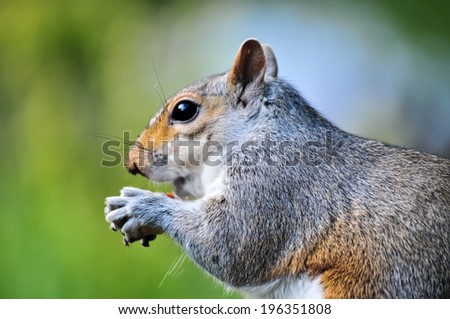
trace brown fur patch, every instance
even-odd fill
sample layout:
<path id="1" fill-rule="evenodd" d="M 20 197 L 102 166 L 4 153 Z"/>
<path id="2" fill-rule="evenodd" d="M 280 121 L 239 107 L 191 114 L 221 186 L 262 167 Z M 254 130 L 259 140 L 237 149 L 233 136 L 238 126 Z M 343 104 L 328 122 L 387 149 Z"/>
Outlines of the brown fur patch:
<path id="1" fill-rule="evenodd" d="M 162 112 L 160 116 L 153 124 L 153 125 L 144 130 L 140 136 L 138 140 L 145 148 L 157 148 L 155 149 L 161 148 L 161 146 L 164 141 L 168 141 L 173 140 L 173 136 L 174 136 L 176 132 L 173 127 L 168 125 L 168 114 L 167 109 Z"/>
<path id="2" fill-rule="evenodd" d="M 308 272 L 311 276 L 321 275 L 321 282 L 324 288 L 326 298 L 374 298 L 379 292 L 379 284 L 380 270 L 376 263 L 378 259 L 374 252 L 371 241 L 361 229 L 357 221 L 340 221 L 335 223 L 334 227 L 329 233 L 327 237 L 317 248 L 312 256 L 308 260 L 306 265 Z"/>
<path id="3" fill-rule="evenodd" d="M 379 294 L 380 269 L 376 264 L 377 258 L 373 253 L 370 240 L 362 242 L 361 238 L 365 238 L 358 228 L 345 222 L 337 222 L 327 236 L 315 247 L 305 245 L 305 248 L 299 250 L 282 259 L 272 270 L 268 277 L 273 278 L 288 276 L 295 276 L 305 272 L 312 277 L 321 276 L 321 283 L 323 286 L 325 294 L 325 298 L 372 298 Z"/>

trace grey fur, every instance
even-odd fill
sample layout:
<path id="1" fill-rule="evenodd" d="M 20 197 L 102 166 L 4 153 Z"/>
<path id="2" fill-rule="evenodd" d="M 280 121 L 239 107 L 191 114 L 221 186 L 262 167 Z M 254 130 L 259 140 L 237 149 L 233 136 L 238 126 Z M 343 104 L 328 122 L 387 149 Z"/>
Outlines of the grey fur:
<path id="1" fill-rule="evenodd" d="M 187 254 L 206 271 L 221 281 L 233 287 L 249 287 L 264 284 L 279 278 L 299 277 L 310 271 L 312 257 L 322 248 L 327 265 L 317 270 L 319 275 L 338 267 L 344 267 L 348 256 L 360 256 L 365 275 L 359 276 L 357 271 L 346 273 L 346 278 L 333 277 L 332 282 L 350 280 L 349 288 L 341 297 L 377 298 L 450 298 L 450 160 L 415 150 L 405 149 L 362 138 L 340 130 L 317 113 L 290 84 L 275 77 L 267 77 L 263 83 L 252 83 L 230 89 L 226 82 L 228 74 L 221 74 L 198 82 L 182 91 L 224 97 L 226 109 L 222 117 L 211 122 L 203 133 L 225 144 L 234 141 L 263 140 L 268 132 L 275 141 L 293 141 L 284 155 L 276 150 L 248 148 L 245 155 L 237 149 L 228 155 L 231 162 L 225 169 L 225 175 L 220 193 L 200 198 L 192 202 L 176 200 L 150 192 L 127 188 L 126 195 L 107 198 L 107 220 L 124 232 L 130 242 L 142 238 L 145 234 L 136 230 L 143 226 L 164 231 L 183 247 Z M 293 154 L 309 141 L 321 140 L 331 131 L 333 138 L 342 143 L 338 156 L 315 166 L 300 162 L 293 166 L 284 165 L 286 154 Z M 306 257 L 297 267 L 297 274 L 274 274 L 274 269 L 298 251 L 304 251 Z M 247 160 L 263 155 L 272 158 L 277 165 L 261 161 L 256 165 L 245 165 Z M 374 276 L 366 276 L 373 271 Z"/>

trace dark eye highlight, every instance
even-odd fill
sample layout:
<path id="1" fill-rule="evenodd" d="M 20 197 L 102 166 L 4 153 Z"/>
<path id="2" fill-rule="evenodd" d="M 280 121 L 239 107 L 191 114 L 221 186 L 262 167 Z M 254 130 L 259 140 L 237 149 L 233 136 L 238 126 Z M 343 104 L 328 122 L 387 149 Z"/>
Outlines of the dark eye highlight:
<path id="1" fill-rule="evenodd" d="M 173 110 L 171 116 L 171 122 L 188 122 L 192 120 L 197 116 L 199 109 L 199 105 L 191 101 L 187 100 L 185 100 L 178 102 L 178 103 Z"/>

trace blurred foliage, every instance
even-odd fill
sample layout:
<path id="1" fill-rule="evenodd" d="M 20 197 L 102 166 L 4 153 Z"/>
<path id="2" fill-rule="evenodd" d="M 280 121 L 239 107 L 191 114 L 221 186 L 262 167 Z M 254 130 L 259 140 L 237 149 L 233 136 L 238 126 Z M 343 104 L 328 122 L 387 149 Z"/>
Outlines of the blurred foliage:
<path id="1" fill-rule="evenodd" d="M 233 46 L 209 47 L 203 24 L 196 28 L 201 18 L 195 13 L 207 3 L 167 1 L 78 1 L 46 2 L 30 1 L 0 1 L 0 120 L 2 156 L 0 164 L 2 200 L 0 234 L 2 257 L 0 264 L 0 298 L 212 298 L 233 297 L 185 257 L 181 249 L 165 235 L 159 237 L 147 250 L 137 244 L 124 248 L 119 234 L 109 231 L 103 215 L 104 198 L 118 193 L 119 189 L 126 185 L 165 191 L 168 185 L 150 185 L 142 178 L 130 176 L 122 167 L 106 168 L 101 166 L 103 137 L 112 135 L 121 138 L 122 132 L 129 131 L 136 136 L 161 103 L 161 88 L 154 89 L 155 72 L 159 73 L 167 94 L 201 76 L 226 69 L 229 65 L 221 65 L 211 56 L 215 49 L 231 57 L 242 40 L 253 35 L 236 33 Z M 385 1 L 383 6 L 402 27 L 413 35 L 431 33 L 449 43 L 448 8 L 417 2 Z M 237 14 L 222 21 L 224 31 L 234 25 L 233 19 L 246 22 L 244 17 Z M 170 35 L 176 22 L 191 32 L 175 38 Z M 246 10 L 271 10 L 259 3 L 247 2 Z M 210 4 L 211 16 L 202 17 L 207 23 L 214 23 L 218 11 Z M 199 37 L 206 47 L 189 46 L 190 40 Z M 174 48 L 173 40 L 182 43 L 174 50 L 167 52 L 167 48 Z M 242 4 L 233 2 L 228 5 L 237 10 Z M 202 71 L 195 68 L 204 60 Z"/>
<path id="2" fill-rule="evenodd" d="M 378 2 L 383 5 L 384 8 L 393 15 L 395 21 L 403 28 L 406 33 L 410 34 L 410 37 L 418 39 L 423 38 L 428 38 L 431 36 L 436 36 L 437 38 L 441 38 L 448 42 L 450 41 L 450 23 L 448 19 L 448 13 L 450 10 L 450 2 L 443 0 L 436 0 L 428 2 L 420 1 L 410 1 L 407 3 L 401 0 L 382 0 Z"/>

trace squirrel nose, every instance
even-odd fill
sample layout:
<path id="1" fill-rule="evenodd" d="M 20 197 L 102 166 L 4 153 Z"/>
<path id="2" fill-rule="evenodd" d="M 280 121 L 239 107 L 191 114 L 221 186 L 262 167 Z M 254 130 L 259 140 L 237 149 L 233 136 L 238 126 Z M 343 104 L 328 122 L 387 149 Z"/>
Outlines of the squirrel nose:
<path id="1" fill-rule="evenodd" d="M 127 169 L 130 174 L 134 175 L 139 174 L 145 177 L 147 176 L 139 169 L 139 168 L 134 161 L 131 161 L 128 159 L 125 164 Z"/>

